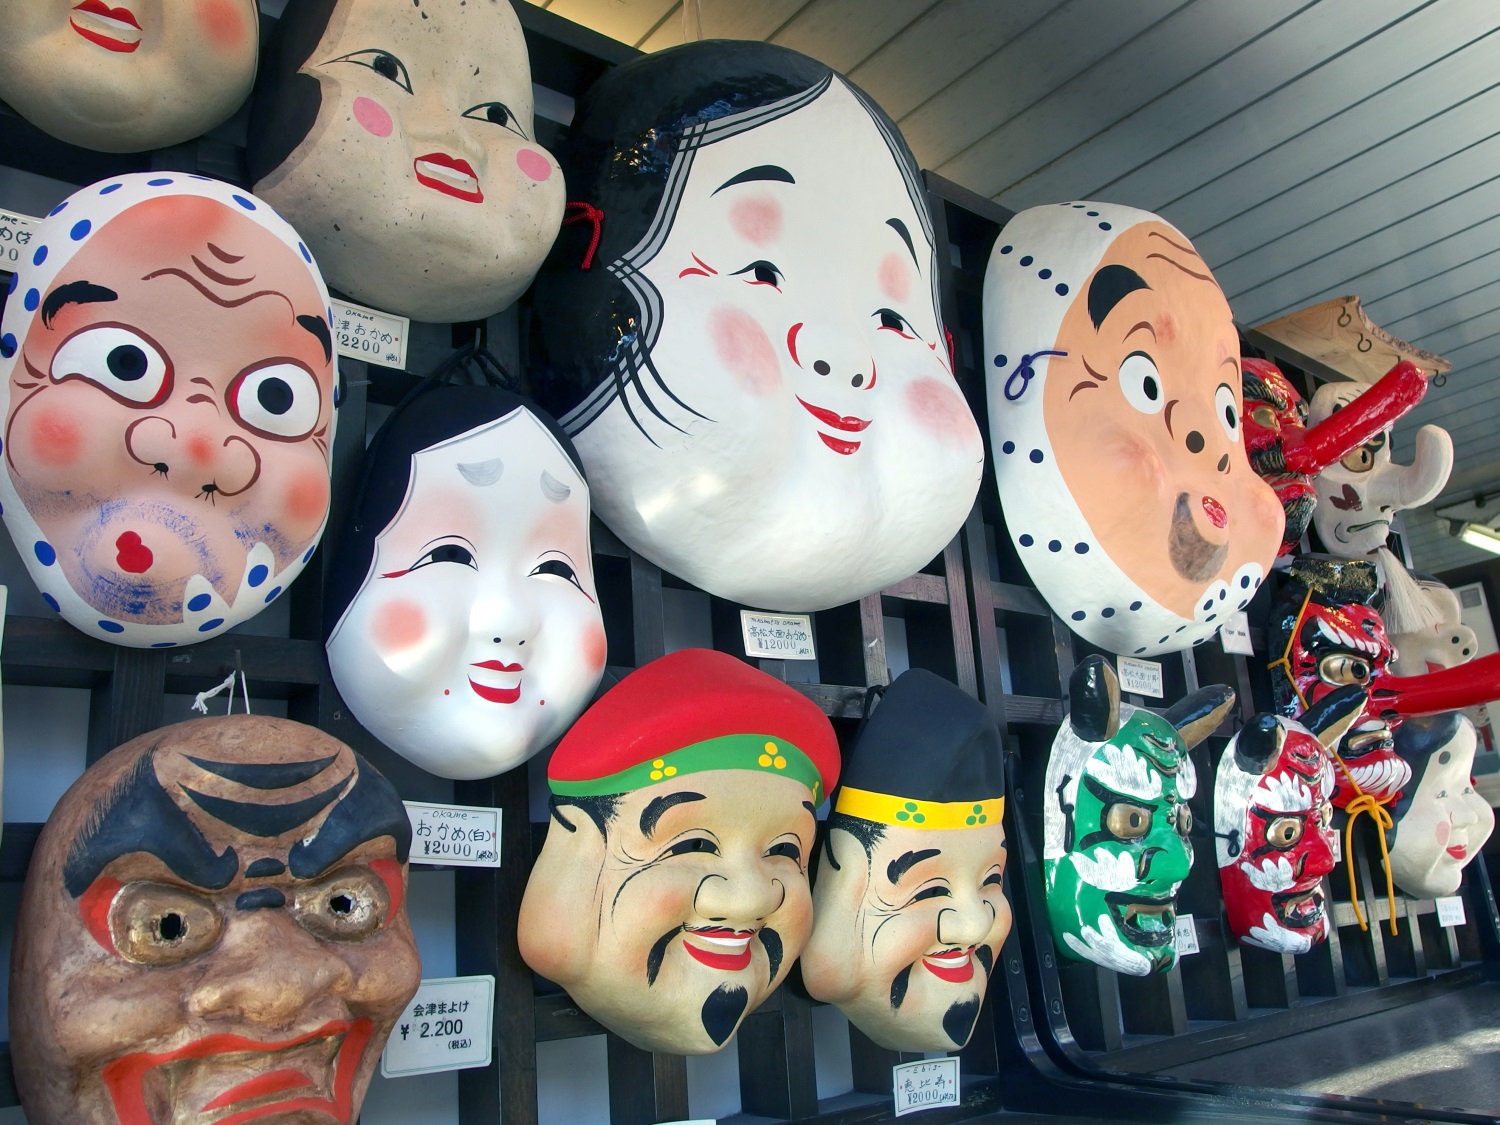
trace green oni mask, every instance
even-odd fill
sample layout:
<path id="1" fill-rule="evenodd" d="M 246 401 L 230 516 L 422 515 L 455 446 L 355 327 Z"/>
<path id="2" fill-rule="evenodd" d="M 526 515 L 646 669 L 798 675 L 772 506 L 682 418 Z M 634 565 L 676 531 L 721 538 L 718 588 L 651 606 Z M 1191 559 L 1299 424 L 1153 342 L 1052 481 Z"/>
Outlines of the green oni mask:
<path id="1" fill-rule="evenodd" d="M 1048 912 L 1056 941 L 1063 954 L 1136 977 L 1170 970 L 1177 960 L 1173 940 L 1177 890 L 1188 873 L 1193 853 L 1188 837 L 1193 821 L 1187 802 L 1196 792 L 1196 774 L 1188 752 L 1219 725 L 1235 700 L 1233 690 L 1217 684 L 1191 693 L 1162 716 L 1120 703 L 1116 673 L 1102 657 L 1091 656 L 1076 668 L 1070 681 L 1072 711 L 1054 742 L 1047 770 L 1044 860 Z"/>

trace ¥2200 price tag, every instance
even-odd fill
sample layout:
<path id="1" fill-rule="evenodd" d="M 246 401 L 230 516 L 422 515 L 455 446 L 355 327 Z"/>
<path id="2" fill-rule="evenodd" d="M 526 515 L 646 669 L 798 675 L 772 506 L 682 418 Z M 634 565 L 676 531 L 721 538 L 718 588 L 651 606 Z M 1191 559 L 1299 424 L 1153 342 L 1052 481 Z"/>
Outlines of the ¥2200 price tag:
<path id="1" fill-rule="evenodd" d="M 333 338 L 337 354 L 396 369 L 405 369 L 410 325 L 409 319 L 341 300 L 333 300 L 331 304 L 333 315 Z"/>
<path id="2" fill-rule="evenodd" d="M 29 247 L 34 229 L 40 220 L 31 216 L 0 209 L 0 272 L 15 273 Z"/>
<path id="3" fill-rule="evenodd" d="M 389 1078 L 487 1066 L 491 1058 L 495 977 L 483 976 L 423 979 L 416 994 L 401 1015 L 388 1040 L 381 1061 L 382 1076 Z"/>
<path id="4" fill-rule="evenodd" d="M 476 867 L 500 867 L 501 863 L 499 838 L 501 810 L 496 808 L 408 802 L 404 802 L 412 828 L 413 837 L 410 860 L 415 863 Z"/>

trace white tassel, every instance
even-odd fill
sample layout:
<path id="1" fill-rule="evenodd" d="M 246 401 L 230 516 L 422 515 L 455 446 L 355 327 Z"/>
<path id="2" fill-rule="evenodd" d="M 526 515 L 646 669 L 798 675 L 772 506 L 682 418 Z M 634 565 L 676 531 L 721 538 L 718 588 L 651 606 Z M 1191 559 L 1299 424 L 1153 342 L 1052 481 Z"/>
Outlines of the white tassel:
<path id="1" fill-rule="evenodd" d="M 191 708 L 206 716 L 208 712 L 207 701 L 228 689 L 229 693 L 227 714 L 233 714 L 235 684 L 237 677 L 241 686 L 244 706 L 246 715 L 251 714 L 248 698 L 248 688 L 242 671 L 230 673 L 224 681 L 214 688 L 197 694 Z"/>

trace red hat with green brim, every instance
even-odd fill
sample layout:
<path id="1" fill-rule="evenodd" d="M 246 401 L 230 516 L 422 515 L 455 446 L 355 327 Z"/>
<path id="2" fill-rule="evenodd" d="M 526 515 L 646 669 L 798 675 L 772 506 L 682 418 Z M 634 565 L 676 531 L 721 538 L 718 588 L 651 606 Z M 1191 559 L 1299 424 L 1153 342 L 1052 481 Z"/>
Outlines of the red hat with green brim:
<path id="1" fill-rule="evenodd" d="M 814 803 L 821 803 L 838 781 L 840 761 L 836 736 L 829 721 L 816 704 L 786 684 L 723 652 L 688 648 L 655 660 L 627 676 L 582 716 L 559 743 L 548 768 L 549 786 L 559 796 L 600 796 L 629 792 L 667 779 L 710 770 L 741 769 L 798 779 L 813 793 Z"/>

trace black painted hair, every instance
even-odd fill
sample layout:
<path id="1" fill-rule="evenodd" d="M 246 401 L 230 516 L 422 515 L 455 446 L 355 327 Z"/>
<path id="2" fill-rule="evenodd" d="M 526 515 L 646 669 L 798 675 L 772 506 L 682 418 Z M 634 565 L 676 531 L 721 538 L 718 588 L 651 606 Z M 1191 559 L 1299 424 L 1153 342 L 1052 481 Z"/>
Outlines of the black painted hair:
<path id="1" fill-rule="evenodd" d="M 298 71 L 313 56 L 334 14 L 338 0 L 293 0 L 282 15 L 259 72 L 249 125 L 246 153 L 250 182 L 252 187 L 280 166 L 309 135 L 321 109 L 321 86 L 316 78 Z"/>
<path id="2" fill-rule="evenodd" d="M 1457 737 L 1465 718 L 1457 712 L 1446 712 L 1435 715 L 1405 718 L 1395 732 L 1393 740 L 1395 753 L 1412 769 L 1412 779 L 1402 790 L 1392 808 L 1395 824 L 1394 832 L 1399 833 L 1400 822 L 1410 808 L 1425 772 L 1437 757 L 1439 764 L 1446 764 L 1452 752 L 1450 748 Z"/>
<path id="3" fill-rule="evenodd" d="M 675 216 L 693 154 L 701 147 L 791 114 L 811 102 L 834 82 L 844 82 L 870 114 L 902 172 L 931 256 L 932 232 L 919 167 L 893 122 L 868 96 L 820 62 L 785 48 L 753 41 L 707 40 L 669 49 L 622 65 L 599 80 L 579 102 L 563 161 L 571 197 L 604 211 L 597 259 L 589 271 L 579 268 L 593 229 L 587 224 L 565 227 L 539 277 L 534 295 L 536 334 L 546 375 L 538 387 L 538 399 L 575 435 L 617 397 L 646 437 L 669 426 L 659 411 L 668 400 L 696 415 L 689 390 L 677 387 L 652 362 L 650 353 L 663 319 L 661 297 L 637 269 L 655 255 L 657 243 Z M 935 259 L 930 269 L 937 307 Z"/>

